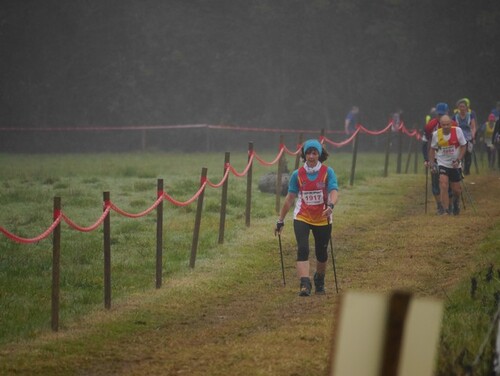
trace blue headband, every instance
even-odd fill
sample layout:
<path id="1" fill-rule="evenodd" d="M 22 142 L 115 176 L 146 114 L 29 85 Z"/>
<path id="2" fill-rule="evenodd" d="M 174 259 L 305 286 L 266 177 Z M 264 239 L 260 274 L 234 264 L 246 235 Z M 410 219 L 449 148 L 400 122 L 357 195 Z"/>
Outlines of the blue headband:
<path id="1" fill-rule="evenodd" d="M 303 145 L 303 149 L 305 154 L 309 148 L 315 148 L 318 152 L 320 156 L 322 152 L 322 147 L 320 142 L 318 140 L 312 139 L 311 140 L 307 140 Z"/>

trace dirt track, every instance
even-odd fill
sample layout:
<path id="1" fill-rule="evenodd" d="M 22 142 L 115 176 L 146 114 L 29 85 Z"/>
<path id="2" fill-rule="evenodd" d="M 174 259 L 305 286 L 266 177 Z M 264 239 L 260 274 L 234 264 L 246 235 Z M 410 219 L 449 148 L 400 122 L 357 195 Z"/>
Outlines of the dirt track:
<path id="1" fill-rule="evenodd" d="M 99 313 L 87 323 L 82 322 L 63 332 L 34 342 L 1 350 L 1 363 L 10 365 L 11 374 L 144 375 L 316 375 L 325 373 L 333 325 L 333 313 L 340 297 L 335 292 L 332 273 L 327 277 L 328 295 L 299 299 L 293 265 L 294 245 L 291 235 L 284 236 L 287 286 L 283 288 L 278 260 L 262 252 L 255 254 L 255 249 L 276 247 L 276 239 L 256 239 L 250 230 L 241 236 L 241 256 L 227 264 L 219 260 L 168 284 L 166 288 L 135 296 L 115 307 L 111 313 Z M 354 289 L 385 291 L 395 288 L 408 288 L 417 294 L 443 298 L 462 279 L 482 265 L 477 246 L 487 235 L 500 216 L 500 201 L 495 199 L 500 187 L 498 176 L 468 178 L 468 189 L 474 199 L 475 214 L 468 202 L 461 216 L 444 218 L 433 215 L 434 206 L 429 203 L 429 214 L 423 215 L 423 204 L 418 199 L 421 189 L 415 186 L 402 194 L 383 187 L 375 195 L 394 195 L 394 208 L 381 207 L 372 214 L 363 212 L 363 200 L 374 200 L 368 194 L 351 202 L 346 197 L 350 220 L 339 220 L 334 234 L 338 280 L 341 290 Z M 105 333 L 109 326 L 123 327 L 123 334 L 98 342 L 93 339 L 96 333 Z M 260 234 L 273 222 L 259 223 L 254 231 Z M 196 289 L 197 283 L 212 284 L 211 289 Z M 241 277 L 224 279 L 225 274 L 232 275 L 239 268 Z M 23 362 L 22 353 L 32 354 Z M 53 349 L 62 355 L 52 356 Z"/>

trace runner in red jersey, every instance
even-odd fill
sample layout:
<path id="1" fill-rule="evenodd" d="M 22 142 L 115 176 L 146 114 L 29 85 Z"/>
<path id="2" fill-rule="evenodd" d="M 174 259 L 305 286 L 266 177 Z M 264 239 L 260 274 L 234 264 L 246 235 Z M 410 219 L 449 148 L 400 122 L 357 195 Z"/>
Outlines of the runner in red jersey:
<path id="1" fill-rule="evenodd" d="M 303 144 L 302 157 L 305 162 L 303 166 L 293 172 L 290 177 L 288 193 L 282 208 L 281 209 L 274 233 L 282 233 L 285 217 L 291 207 L 295 204 L 293 225 L 297 244 L 297 261 L 296 266 L 297 274 L 300 279 L 300 296 L 310 296 L 311 290 L 309 255 L 309 236 L 312 231 L 315 240 L 316 270 L 314 275 L 315 293 L 320 294 L 325 294 L 324 281 L 328 256 L 327 249 L 331 234 L 332 213 L 338 199 L 338 187 L 337 178 L 333 169 L 322 164 L 327 158 L 328 154 L 318 140 L 308 140 Z"/>
<path id="2" fill-rule="evenodd" d="M 461 163 L 465 155 L 467 142 L 462 131 L 459 127 L 453 127 L 451 119 L 447 114 L 441 117 L 441 128 L 437 130 L 433 133 L 429 155 L 430 160 L 436 160 L 437 164 L 433 163 L 431 168 L 437 168 L 439 175 L 441 198 L 443 205 L 446 209 L 444 214 L 451 214 L 458 215 L 460 211 L 459 200 L 461 193 L 461 188 L 460 183 L 462 178 Z M 449 200 L 448 189 L 451 188 L 453 195 L 453 202 L 452 211 L 449 210 Z"/>

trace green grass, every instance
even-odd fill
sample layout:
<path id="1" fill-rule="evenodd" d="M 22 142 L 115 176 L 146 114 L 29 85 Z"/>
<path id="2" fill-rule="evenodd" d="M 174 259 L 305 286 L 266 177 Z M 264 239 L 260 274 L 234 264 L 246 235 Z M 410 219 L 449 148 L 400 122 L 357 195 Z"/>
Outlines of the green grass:
<path id="1" fill-rule="evenodd" d="M 474 370 L 474 374 L 485 375 L 491 371 L 492 359 L 495 349 L 495 340 L 498 328 L 497 323 L 492 320 L 495 314 L 500 308 L 500 255 L 498 251 L 500 244 L 500 228 L 496 219 L 496 224 L 488 236 L 480 243 L 478 258 L 479 264 L 471 274 L 466 274 L 463 279 L 446 301 L 441 342 L 441 356 L 439 360 L 439 366 L 443 374 L 453 374 L 469 367 Z M 472 278 L 476 281 L 478 287 L 473 287 Z"/>
<path id="2" fill-rule="evenodd" d="M 188 154 L 152 153 L 148 154 L 54 155 L 0 155 L 0 226 L 18 235 L 32 238 L 43 231 L 51 224 L 53 197 L 61 196 L 64 213 L 79 225 L 89 226 L 102 214 L 102 192 L 111 191 L 111 201 L 124 210 L 136 213 L 148 208 L 156 200 L 156 179 L 163 178 L 166 192 L 179 201 L 188 200 L 199 188 L 201 167 L 207 167 L 209 180 L 218 183 L 222 175 L 224 154 Z M 256 161 L 253 172 L 252 221 L 259 222 L 249 232 L 244 224 L 246 179 L 230 175 L 225 237 L 225 246 L 218 245 L 219 210 L 221 189 L 206 188 L 196 267 L 198 271 L 211 270 L 221 263 L 232 272 L 217 276 L 217 286 L 212 284 L 212 279 L 197 279 L 199 294 L 188 289 L 185 296 L 194 311 L 187 315 L 218 310 L 202 302 L 202 294 L 230 305 L 237 292 L 224 295 L 225 284 L 230 290 L 261 273 L 271 273 L 266 254 L 269 245 L 265 232 L 275 219 L 275 196 L 258 192 L 256 182 L 260 176 L 277 168 L 258 165 Z M 2 236 L 0 243 L 0 346 L 37 337 L 50 332 L 51 261 L 52 249 L 50 237 L 36 244 L 18 244 Z M 445 311 L 439 366 L 442 374 L 451 374 L 459 368 L 457 361 L 467 365 L 472 363 L 487 333 L 493 308 L 493 294 L 499 289 L 496 268 L 493 281 L 484 282 L 485 270 L 489 264 L 500 265 L 500 255 L 491 251 L 498 248 L 500 236 L 497 219 L 492 219 L 491 233 L 476 246 L 481 250 L 469 262 L 476 266 L 465 268 L 459 283 L 448 290 Z M 341 187 L 341 204 L 336 228 L 342 232 L 352 227 L 361 235 L 368 227 L 380 225 L 380 214 L 396 222 L 404 216 L 408 200 L 414 200 L 414 196 L 400 197 L 398 186 L 407 189 L 423 180 L 404 175 L 404 179 L 394 178 L 394 157 L 389 168 L 391 177 L 380 183 L 383 172 L 384 154 L 359 154 L 354 187 L 348 186 L 351 162 L 350 153 L 332 154 L 328 162 L 336 171 Z M 86 234 L 62 224 L 61 287 L 61 330 L 65 329 L 95 313 L 103 311 L 103 279 L 102 228 Z M 113 212 L 111 216 L 113 305 L 137 299 L 138 294 L 147 300 L 155 290 L 156 218 L 154 212 L 145 217 L 134 219 L 123 217 Z M 196 203 L 181 208 L 165 201 L 164 210 L 164 283 L 174 284 L 190 275 L 189 262 Z M 371 238 L 358 237 L 356 253 L 344 242 L 339 242 L 337 250 L 341 255 L 340 264 L 355 262 L 362 249 L 372 247 Z M 107 327 L 118 338 L 129 331 L 140 330 L 134 322 L 149 322 L 150 318 L 139 317 L 127 325 L 116 323 L 116 328 Z M 247 154 L 231 155 L 231 164 L 240 172 L 246 166 Z M 470 298 L 470 279 L 477 276 L 479 287 L 475 298 Z M 486 368 L 493 348 L 489 343 L 479 366 Z M 65 352 L 83 343 L 65 343 Z M 285 297 L 278 296 L 272 304 L 279 307 Z M 386 275 L 373 275 L 374 281 L 386 280 Z M 231 248 L 241 248 L 243 254 L 231 252 Z M 265 154 L 266 160 L 275 159 L 273 154 Z M 174 320 L 190 318 L 173 315 Z M 272 315 L 272 306 L 264 313 Z M 292 167 L 295 159 L 287 157 Z M 93 341 L 107 341 L 97 336 Z M 265 285 L 266 278 L 258 283 Z"/>
<path id="3" fill-rule="evenodd" d="M 78 225 L 86 227 L 94 223 L 102 212 L 103 191 L 109 191 L 112 201 L 120 208 L 133 214 L 143 211 L 155 202 L 157 179 L 164 178 L 164 190 L 177 201 L 187 201 L 198 190 L 202 166 L 208 168 L 208 179 L 217 184 L 223 176 L 224 154 L 203 154 L 151 153 L 147 154 L 38 155 L 0 155 L 0 202 L 2 206 L 0 225 L 19 236 L 31 238 L 40 234 L 51 225 L 53 197 L 61 197 L 63 212 Z M 37 244 L 17 244 L 3 237 L 0 241 L 1 278 L 0 304 L 3 308 L 0 343 L 34 335 L 50 328 L 51 250 L 51 236 Z M 61 325 L 102 305 L 103 283 L 102 227 L 88 234 L 71 229 L 63 222 L 62 228 L 61 285 Z M 145 217 L 133 219 L 112 212 L 112 299 L 119 299 L 131 293 L 155 287 L 156 218 L 154 212 Z M 179 207 L 164 201 L 164 272 L 168 277 L 189 266 L 196 201 L 189 206 Z M 210 250 L 217 247 L 221 190 L 208 187 L 205 192 L 203 216 L 197 258 L 210 257 Z M 244 226 L 246 179 L 230 174 L 225 235 L 226 240 L 233 239 Z M 276 170 L 277 166 L 263 166 L 256 159 L 253 166 L 252 218 L 274 217 L 275 197 L 256 190 L 259 175 Z M 383 172 L 383 156 L 359 154 L 358 182 Z M 330 156 L 330 164 L 335 168 L 340 183 L 345 186 L 348 182 L 352 155 L 343 153 Z M 240 173 L 247 164 L 247 154 L 231 155 L 231 164 Z M 262 158 L 270 162 L 276 155 L 263 153 Z M 288 165 L 293 167 L 296 158 L 287 156 Z"/>
<path id="4" fill-rule="evenodd" d="M 28 238 L 36 237 L 50 226 L 52 218 L 53 197 L 61 197 L 63 212 L 78 225 L 85 227 L 92 225 L 102 213 L 103 191 L 109 191 L 112 201 L 123 210 L 133 213 L 142 212 L 155 201 L 157 179 L 164 178 L 164 190 L 177 201 L 187 201 L 199 189 L 201 167 L 208 168 L 208 178 L 216 184 L 221 180 L 224 163 L 224 154 L 187 154 L 152 153 L 148 154 L 46 155 L 0 155 L 0 202 L 2 206 L 0 225 L 14 234 Z M 50 237 L 36 244 L 18 244 L 2 236 L 0 240 L 0 304 L 2 308 L 0 343 L 31 337 L 50 328 L 51 267 L 52 247 Z M 103 283 L 102 227 L 88 234 L 77 231 L 63 223 L 61 246 L 61 326 L 102 305 Z M 120 299 L 128 294 L 153 288 L 155 284 L 156 220 L 154 212 L 145 217 L 133 219 L 112 212 L 112 299 Z M 188 267 L 196 207 L 196 201 L 189 206 L 179 207 L 164 201 L 164 275 L 171 276 Z M 217 246 L 221 190 L 208 187 L 205 192 L 203 216 L 197 255 L 198 259 L 208 258 Z M 230 174 L 225 236 L 228 241 L 234 238 L 244 226 L 246 179 Z M 253 187 L 252 218 L 274 217 L 274 196 L 260 192 L 256 189 L 258 177 L 277 168 L 262 165 L 255 160 L 253 170 L 254 182 Z M 341 183 L 346 184 L 350 163 L 350 154 L 340 154 L 330 158 Z M 376 162 L 369 156 L 360 156 L 360 163 L 366 166 L 369 159 L 372 163 L 369 168 L 357 170 L 359 180 L 378 173 L 381 158 Z M 243 153 L 231 156 L 231 164 L 239 173 L 247 165 L 247 155 Z M 269 162 L 275 155 L 263 154 L 263 158 Z M 289 165 L 293 166 L 295 158 L 287 157 Z"/>

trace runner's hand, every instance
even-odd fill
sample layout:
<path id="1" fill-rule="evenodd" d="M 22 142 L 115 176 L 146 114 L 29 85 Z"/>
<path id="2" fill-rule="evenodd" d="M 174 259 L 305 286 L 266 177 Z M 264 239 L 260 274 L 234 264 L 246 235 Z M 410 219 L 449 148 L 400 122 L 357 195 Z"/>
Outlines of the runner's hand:
<path id="1" fill-rule="evenodd" d="M 435 174 L 438 173 L 438 167 L 436 163 L 432 163 L 434 164 L 431 164 L 430 169 L 431 167 L 431 173 Z"/>
<path id="2" fill-rule="evenodd" d="M 282 220 L 278 220 L 276 224 L 276 227 L 274 232 L 276 237 L 277 234 L 281 234 L 282 230 L 284 226 L 284 221 Z"/>

